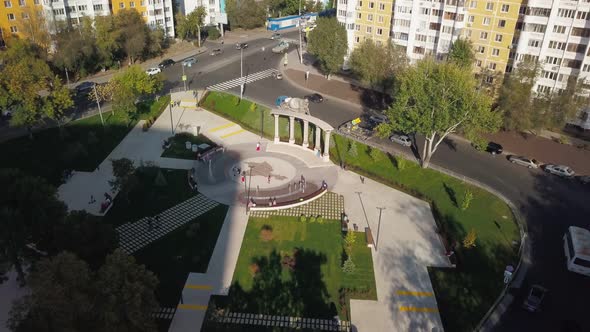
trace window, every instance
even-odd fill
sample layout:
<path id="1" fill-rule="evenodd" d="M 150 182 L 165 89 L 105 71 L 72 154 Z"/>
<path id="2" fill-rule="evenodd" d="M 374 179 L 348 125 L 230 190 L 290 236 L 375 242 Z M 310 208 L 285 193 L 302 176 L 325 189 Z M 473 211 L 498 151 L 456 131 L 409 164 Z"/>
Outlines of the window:
<path id="1" fill-rule="evenodd" d="M 542 24 L 538 24 L 531 23 L 524 25 L 524 31 L 533 32 L 544 33 L 546 30 L 546 25 Z"/>
<path id="2" fill-rule="evenodd" d="M 558 12 L 558 16 L 561 17 L 570 18 L 574 18 L 575 14 L 575 10 L 567 9 L 559 9 Z"/>
<path id="3" fill-rule="evenodd" d="M 582 70 L 586 72 L 590 72 L 590 66 L 589 64 L 585 64 L 584 63 L 583 68 Z"/>
<path id="4" fill-rule="evenodd" d="M 434 9 L 432 11 L 432 15 L 439 17 L 442 16 L 443 12 L 442 10 Z"/>
<path id="5" fill-rule="evenodd" d="M 496 63 L 489 63 L 488 65 L 488 69 L 493 70 L 497 69 L 496 68 Z"/>
<path id="6" fill-rule="evenodd" d="M 565 50 L 566 44 L 565 42 L 550 41 L 548 47 L 552 49 Z"/>
<path id="7" fill-rule="evenodd" d="M 543 8 L 527 7 L 526 14 L 529 15 L 534 16 L 549 17 L 551 12 L 551 9 L 549 8 Z"/>
<path id="8" fill-rule="evenodd" d="M 120 8 L 125 8 L 125 4 L 122 2 L 120 2 L 119 7 Z"/>
<path id="9" fill-rule="evenodd" d="M 369 21 L 373 21 L 373 14 L 368 14 L 367 20 Z"/>
<path id="10" fill-rule="evenodd" d="M 430 13 L 430 9 L 428 8 L 421 8 L 421 14 L 425 15 L 429 15 Z"/>
<path id="11" fill-rule="evenodd" d="M 11 1 L 7 0 L 4 1 L 4 6 L 7 8 L 11 8 L 12 6 Z"/>
<path id="12" fill-rule="evenodd" d="M 380 3 L 379 5 L 379 9 L 381 10 L 385 10 L 385 4 L 384 3 Z"/>
<path id="13" fill-rule="evenodd" d="M 584 53 L 587 45 L 583 44 L 581 44 L 569 43 L 567 46 L 567 51 L 572 52 L 580 53 Z"/>
<path id="14" fill-rule="evenodd" d="M 358 37 L 355 37 L 355 43 L 359 43 L 360 41 L 360 37 L 356 36 Z"/>
<path id="15" fill-rule="evenodd" d="M 371 26 L 367 26 L 366 31 L 368 33 L 372 33 L 372 27 Z"/>
<path id="16" fill-rule="evenodd" d="M 495 41 L 498 42 L 502 42 L 503 36 L 500 34 L 496 34 L 495 37 Z"/>
<path id="17" fill-rule="evenodd" d="M 486 76 L 485 79 L 485 83 L 490 84 L 492 84 L 494 80 L 493 76 Z"/>
<path id="18" fill-rule="evenodd" d="M 490 20 L 492 20 L 488 17 L 484 17 L 482 23 L 484 25 L 488 26 L 490 24 Z"/>
<path id="19" fill-rule="evenodd" d="M 346 11 L 344 10 L 338 10 L 338 15 L 341 16 L 346 16 Z"/>
<path id="20" fill-rule="evenodd" d="M 163 25 L 164 21 L 163 23 L 163 19 L 157 19 L 156 22 L 157 25 Z"/>
<path id="21" fill-rule="evenodd" d="M 453 29 L 451 26 L 443 26 L 442 28 L 442 32 L 444 33 L 451 34 Z"/>
<path id="22" fill-rule="evenodd" d="M 359 1 L 359 2 L 358 6 L 361 7 L 362 7 L 362 3 L 363 5 L 362 1 Z M 345 1 L 346 3 L 347 5 L 347 1 Z"/>
<path id="23" fill-rule="evenodd" d="M 436 30 L 436 31 L 440 30 L 440 25 L 441 27 L 440 23 L 430 23 L 429 25 L 429 29 L 432 30 Z"/>
<path id="24" fill-rule="evenodd" d="M 477 67 L 481 67 L 482 65 L 482 61 L 480 60 L 476 60 L 476 65 Z"/>
<path id="25" fill-rule="evenodd" d="M 361 25 L 357 24 L 355 27 L 356 31 L 360 31 L 361 29 Z"/>
<path id="26" fill-rule="evenodd" d="M 377 28 L 377 35 L 382 35 L 383 33 L 383 29 L 381 28 Z"/>
<path id="27" fill-rule="evenodd" d="M 499 56 L 499 49 L 495 48 L 493 48 L 492 51 L 492 56 Z"/>
<path id="28" fill-rule="evenodd" d="M 487 40 L 488 36 L 488 32 L 480 32 L 480 39 Z"/>
<path id="29" fill-rule="evenodd" d="M 29 19 L 29 14 L 24 12 L 22 13 L 21 14 L 22 19 Z"/>
<path id="30" fill-rule="evenodd" d="M 15 18 L 14 14 L 10 13 L 8 15 L 7 13 L 8 20 L 15 20 Z"/>
<path id="31" fill-rule="evenodd" d="M 541 40 L 536 40 L 532 39 L 528 41 L 528 46 L 531 47 L 540 47 L 540 46 L 542 42 Z"/>
<path id="32" fill-rule="evenodd" d="M 476 50 L 477 52 L 481 54 L 485 53 L 485 47 L 483 46 L 478 46 Z"/>
<path id="33" fill-rule="evenodd" d="M 372 9 L 374 8 L 374 2 L 369 2 L 369 8 Z"/>
<path id="34" fill-rule="evenodd" d="M 547 71 L 543 71 L 541 75 L 541 77 L 552 80 L 555 80 L 558 76 L 558 74 L 554 72 Z"/>
<path id="35" fill-rule="evenodd" d="M 507 4 L 503 4 L 501 7 L 501 12 L 505 13 L 509 12 L 509 8 L 511 7 Z"/>
<path id="36" fill-rule="evenodd" d="M 470 4 L 470 8 L 476 8 L 477 6 L 477 1 L 471 1 Z"/>
<path id="37" fill-rule="evenodd" d="M 405 27 L 409 27 L 410 25 L 410 20 L 396 19 L 394 19 L 394 26 Z"/>
<path id="38" fill-rule="evenodd" d="M 141 7 L 145 6 L 145 0 L 141 0 L 140 2 L 140 6 L 143 6 Z"/>
<path id="39" fill-rule="evenodd" d="M 362 17 L 361 13 L 357 13 L 357 19 L 361 19 Z"/>
<path id="40" fill-rule="evenodd" d="M 135 2 L 131 1 L 130 4 L 130 8 L 135 8 Z"/>
<path id="41" fill-rule="evenodd" d="M 417 34 L 416 37 L 416 41 L 425 42 L 426 42 L 427 38 L 427 36 L 425 35 Z"/>
<path id="42" fill-rule="evenodd" d="M 556 33 L 564 34 L 566 30 L 566 27 L 564 26 L 555 25 L 553 29 L 553 32 Z"/>
<path id="43" fill-rule="evenodd" d="M 87 7 L 86 5 L 80 5 L 82 6 L 78 6 L 78 11 L 84 11 L 88 8 Z"/>
<path id="44" fill-rule="evenodd" d="M 383 16 L 379 15 L 378 18 L 378 23 L 383 23 L 384 21 L 384 20 Z"/>
<path id="45" fill-rule="evenodd" d="M 347 25 L 347 30 L 354 30 L 355 24 L 353 23 L 351 23 Z"/>
<path id="46" fill-rule="evenodd" d="M 62 8 L 58 9 L 54 9 L 53 12 L 54 15 L 63 15 L 65 14 L 65 10 Z"/>
<path id="47" fill-rule="evenodd" d="M 402 13 L 411 13 L 411 7 L 402 6 L 398 6 L 400 7 L 397 7 L 397 12 Z"/>
<path id="48" fill-rule="evenodd" d="M 17 33 L 18 31 L 17 27 L 15 26 L 11 26 L 10 29 L 11 33 Z"/>
<path id="49" fill-rule="evenodd" d="M 547 56 L 545 60 L 546 63 L 548 64 L 557 65 L 561 65 L 561 59 L 559 58 Z"/>
<path id="50" fill-rule="evenodd" d="M 424 54 L 425 52 L 425 48 L 421 47 L 414 47 L 413 52 L 413 53 L 418 54 Z"/>
<path id="51" fill-rule="evenodd" d="M 539 85 L 538 84 L 537 91 L 539 93 L 549 93 L 551 90 L 551 88 L 547 86 Z"/>
<path id="52" fill-rule="evenodd" d="M 577 15 L 576 18 L 578 19 L 585 20 L 588 16 L 588 12 L 580 11 L 576 13 L 578 14 Z"/>
<path id="53" fill-rule="evenodd" d="M 498 27 L 500 28 L 504 28 L 506 25 L 506 20 L 502 20 L 502 19 L 498 21 Z"/>
<path id="54" fill-rule="evenodd" d="M 487 2 L 486 6 L 486 10 L 491 11 L 493 10 L 494 4 L 491 2 Z"/>
<path id="55" fill-rule="evenodd" d="M 571 31 L 571 35 L 573 36 L 586 37 L 590 37 L 590 29 L 574 27 Z"/>
<path id="56" fill-rule="evenodd" d="M 25 0 L 19 0 L 19 6 L 23 7 L 27 5 L 26 4 Z"/>

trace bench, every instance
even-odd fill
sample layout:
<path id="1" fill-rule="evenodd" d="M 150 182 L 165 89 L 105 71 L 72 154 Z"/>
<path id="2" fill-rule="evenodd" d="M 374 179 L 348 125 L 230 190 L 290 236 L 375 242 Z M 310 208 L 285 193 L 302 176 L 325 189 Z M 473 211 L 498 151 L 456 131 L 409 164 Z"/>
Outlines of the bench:
<path id="1" fill-rule="evenodd" d="M 372 233 L 369 227 L 365 227 L 365 234 L 367 245 L 367 247 L 373 248 L 374 246 L 374 242 L 373 238 Z"/>

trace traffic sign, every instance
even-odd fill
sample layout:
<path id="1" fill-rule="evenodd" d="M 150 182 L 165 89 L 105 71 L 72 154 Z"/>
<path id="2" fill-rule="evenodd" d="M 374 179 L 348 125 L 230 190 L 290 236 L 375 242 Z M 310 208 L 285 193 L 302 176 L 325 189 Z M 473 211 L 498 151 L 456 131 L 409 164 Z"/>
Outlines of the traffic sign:
<path id="1" fill-rule="evenodd" d="M 186 75 L 182 75 L 182 81 L 186 81 L 187 80 L 187 76 Z"/>

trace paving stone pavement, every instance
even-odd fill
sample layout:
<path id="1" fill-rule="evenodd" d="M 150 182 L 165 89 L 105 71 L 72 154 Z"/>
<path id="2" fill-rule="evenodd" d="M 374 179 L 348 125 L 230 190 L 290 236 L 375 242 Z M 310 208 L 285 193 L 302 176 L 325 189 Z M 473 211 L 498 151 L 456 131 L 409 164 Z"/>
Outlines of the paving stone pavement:
<path id="1" fill-rule="evenodd" d="M 255 325 L 278 327 L 283 327 L 297 329 L 309 329 L 327 331 L 332 331 L 349 332 L 353 329 L 349 321 L 338 321 L 331 319 L 324 319 L 269 315 L 246 313 L 228 312 L 223 316 L 218 318 L 218 322 L 232 324 Z"/>
<path id="2" fill-rule="evenodd" d="M 164 236 L 220 204 L 203 195 L 199 194 L 191 198 L 158 214 L 159 218 L 159 222 L 156 221 L 155 216 L 145 217 L 133 223 L 128 223 L 120 226 L 116 229 L 119 234 L 120 241 L 120 246 L 126 253 L 131 254 L 146 246 L 152 242 Z M 150 219 L 152 224 L 150 227 Z"/>
<path id="3" fill-rule="evenodd" d="M 162 307 L 157 310 L 153 312 L 152 316 L 156 319 L 159 319 L 170 320 L 173 318 L 176 311 L 176 307 Z"/>
<path id="4" fill-rule="evenodd" d="M 341 215 L 344 211 L 344 196 L 331 192 L 327 192 L 325 195 L 309 203 L 292 208 L 274 211 L 251 211 L 249 216 L 253 217 L 268 218 L 271 216 L 289 216 L 298 217 L 302 215 L 309 216 L 321 216 L 327 219 L 341 220 Z"/>

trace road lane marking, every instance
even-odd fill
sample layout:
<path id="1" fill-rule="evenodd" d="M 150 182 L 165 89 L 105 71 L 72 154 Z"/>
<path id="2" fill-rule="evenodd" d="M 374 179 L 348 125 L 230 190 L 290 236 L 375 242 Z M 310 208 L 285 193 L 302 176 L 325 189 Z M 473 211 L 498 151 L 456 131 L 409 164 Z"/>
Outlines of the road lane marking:
<path id="1" fill-rule="evenodd" d="M 234 125 L 234 123 L 226 123 L 228 124 L 221 125 L 217 127 L 212 128 L 209 132 L 213 132 L 218 131 L 223 129 L 228 128 Z"/>
<path id="2" fill-rule="evenodd" d="M 227 135 L 220 136 L 220 138 L 225 139 L 223 138 L 228 138 L 228 137 L 236 135 L 246 131 L 245 129 L 240 129 L 240 130 L 226 134 Z"/>
<path id="3" fill-rule="evenodd" d="M 435 293 L 431 292 L 413 291 L 399 290 L 395 293 L 398 295 L 405 296 L 417 296 L 430 297 L 435 295 L 433 294 Z"/>
<path id="4" fill-rule="evenodd" d="M 399 309 L 400 311 L 405 312 L 438 312 L 438 309 L 436 308 L 421 307 L 405 306 L 400 306 Z"/>
<path id="5" fill-rule="evenodd" d="M 212 290 L 212 286 L 210 285 L 187 285 L 184 287 L 188 289 L 205 290 Z"/>
<path id="6" fill-rule="evenodd" d="M 203 311 L 207 309 L 208 306 L 206 305 L 185 304 L 179 304 L 178 307 L 178 309 L 182 309 L 195 310 Z"/>

